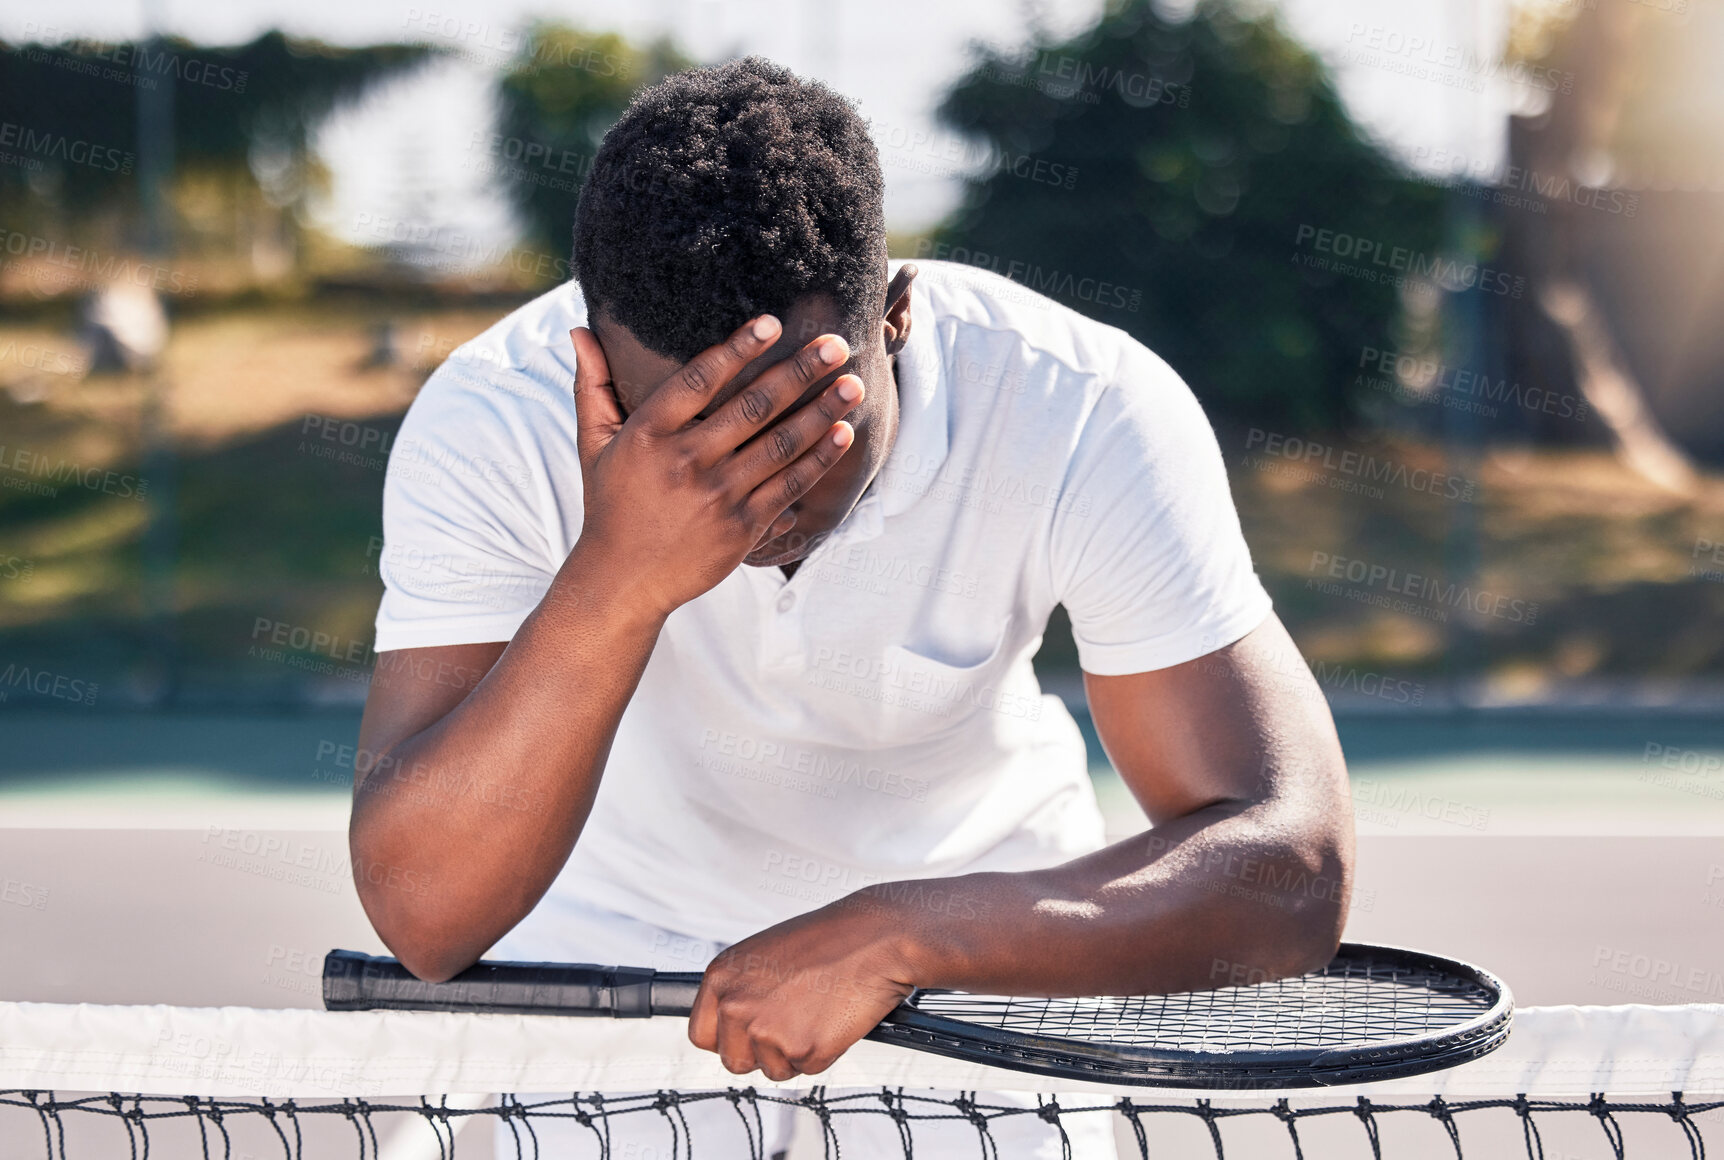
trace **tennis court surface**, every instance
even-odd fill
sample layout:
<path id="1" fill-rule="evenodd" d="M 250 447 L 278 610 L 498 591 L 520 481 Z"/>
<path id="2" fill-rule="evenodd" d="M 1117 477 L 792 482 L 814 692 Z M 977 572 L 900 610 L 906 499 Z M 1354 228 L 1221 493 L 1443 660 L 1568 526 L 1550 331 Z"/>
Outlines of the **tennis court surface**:
<path id="1" fill-rule="evenodd" d="M 369 1158 L 606 1156 L 646 1160 L 773 1155 L 789 1122 L 789 1157 L 1060 1156 L 1062 1128 L 1079 1144 L 1101 1123 L 1120 1156 L 1424 1160 L 1462 1156 L 1568 1160 L 1724 1156 L 1724 1006 L 1718 835 L 1710 798 L 1640 779 L 1646 736 L 1671 744 L 1669 723 L 1628 728 L 1618 768 L 1597 774 L 1614 796 L 1590 793 L 1574 768 L 1555 779 L 1528 766 L 1529 753 L 1493 754 L 1487 768 L 1393 769 L 1359 761 L 1360 873 L 1348 938 L 1433 949 L 1484 965 L 1506 978 L 1522 1005 L 1506 1046 L 1452 1072 L 1361 1088 L 1247 1093 L 1092 1087 L 981 1068 L 881 1044 L 862 1043 L 815 1086 L 732 1076 L 686 1042 L 682 1021 L 320 1011 L 316 969 L 332 946 L 382 951 L 359 908 L 345 862 L 345 787 L 320 777 L 319 746 L 336 734 L 328 721 L 289 721 L 261 752 L 294 756 L 293 768 L 260 773 L 242 792 L 211 793 L 205 778 L 176 797 L 158 779 L 190 775 L 196 730 L 162 738 L 163 761 L 91 752 L 105 731 L 88 722 L 50 746 L 25 729 L 5 800 L 0 875 L 30 888 L 0 907 L 0 970 L 9 1000 L 0 1010 L 0 1157 Z M 105 773 L 85 787 L 67 762 Z M 248 750 L 221 743 L 222 771 Z M 31 781 L 20 772 L 51 763 L 56 775 Z M 1669 804 L 1685 810 L 1685 827 L 1670 826 Z M 1109 823 L 1129 833 L 1137 819 L 1120 813 Z"/>

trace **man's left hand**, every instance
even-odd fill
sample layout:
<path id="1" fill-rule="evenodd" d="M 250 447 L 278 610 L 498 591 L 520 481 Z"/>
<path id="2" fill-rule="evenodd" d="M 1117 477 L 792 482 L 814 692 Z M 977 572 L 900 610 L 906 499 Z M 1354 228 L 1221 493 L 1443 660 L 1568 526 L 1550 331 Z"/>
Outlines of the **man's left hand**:
<path id="1" fill-rule="evenodd" d="M 730 947 L 708 966 L 689 1020 L 689 1037 L 696 1046 L 717 1052 L 727 1070 L 740 1075 L 758 1069 L 775 1082 L 822 1072 L 915 989 L 900 926 L 878 903 L 858 905 L 855 897 L 779 924 Z"/>

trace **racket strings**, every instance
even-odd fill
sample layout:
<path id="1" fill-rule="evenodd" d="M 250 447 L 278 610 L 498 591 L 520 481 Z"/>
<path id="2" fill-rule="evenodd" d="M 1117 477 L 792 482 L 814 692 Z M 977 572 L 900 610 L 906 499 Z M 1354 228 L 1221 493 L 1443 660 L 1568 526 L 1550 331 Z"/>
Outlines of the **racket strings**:
<path id="1" fill-rule="evenodd" d="M 1201 992 L 1160 995 L 1071 998 L 1024 998 L 935 991 L 918 993 L 911 1002 L 924 1013 L 1015 1034 L 1155 1050 L 1215 1053 L 1275 1050 L 1318 1050 L 1408 1039 L 1449 1030 L 1489 1011 L 1498 997 L 1490 988 L 1452 975 L 1391 964 L 1339 960 L 1327 970 L 1295 978 Z"/>

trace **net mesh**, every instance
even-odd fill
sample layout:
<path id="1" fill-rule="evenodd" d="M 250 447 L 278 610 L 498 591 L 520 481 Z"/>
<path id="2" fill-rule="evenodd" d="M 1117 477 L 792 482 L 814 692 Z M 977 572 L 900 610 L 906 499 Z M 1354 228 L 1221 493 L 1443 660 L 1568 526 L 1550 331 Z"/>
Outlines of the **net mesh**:
<path id="1" fill-rule="evenodd" d="M 1481 984 L 1441 972 L 1372 960 L 1342 960 L 1318 973 L 1243 987 L 1165 995 L 1028 1000 L 945 991 L 920 991 L 913 1002 L 923 1012 L 1019 1033 L 1157 1050 L 1227 1052 L 1297 1048 L 1322 1049 L 1403 1039 L 1453 1028 L 1490 1010 L 1498 995 Z"/>
<path id="2" fill-rule="evenodd" d="M 496 1157 L 549 1160 L 570 1154 L 546 1140 L 546 1127 L 576 1128 L 588 1146 L 584 1153 L 610 1160 L 720 1156 L 768 1160 L 788 1153 L 771 1148 L 764 1111 L 790 1109 L 805 1120 L 789 1159 L 844 1156 L 845 1121 L 867 1116 L 890 1125 L 897 1147 L 861 1155 L 953 1156 L 950 1134 L 932 1150 L 918 1150 L 918 1136 L 931 1125 L 964 1127 L 982 1158 L 1013 1155 L 1001 1142 L 1002 1128 L 1030 1119 L 1046 1138 L 1036 1155 L 1073 1156 L 1072 1129 L 1106 1117 L 1119 1157 L 1370 1157 L 1374 1160 L 1436 1156 L 1573 1160 L 1582 1157 L 1707 1157 L 1707 1135 L 1724 1133 L 1724 1099 L 1694 1101 L 1675 1091 L 1663 1100 L 1591 1099 L 1557 1100 L 1525 1097 L 1400 1102 L 1360 1098 L 1314 1102 L 1287 1098 L 1249 1103 L 1201 1099 L 1171 1101 L 1133 1098 L 1074 1104 L 1046 1095 L 1027 1105 L 1002 1105 L 974 1092 L 940 1096 L 901 1089 L 837 1092 L 818 1087 L 802 1094 L 735 1087 L 711 1091 L 489 1098 L 476 1106 L 448 1097 L 407 1101 L 249 1099 L 0 1091 L 0 1111 L 34 1119 L 33 1149 L 15 1121 L 0 1138 L 9 1157 L 219 1157 L 236 1160 L 275 1156 L 298 1160 L 350 1154 L 363 1160 Z M 735 1129 L 718 1149 L 705 1149 L 695 1112 L 705 1106 L 735 1117 Z M 491 1133 L 465 1130 L 481 1120 L 495 1126 Z"/>
<path id="3" fill-rule="evenodd" d="M 859 1043 L 822 1076 L 777 1086 L 756 1076 L 735 1077 L 689 1043 L 683 1020 L 574 1019 L 514 1015 L 0 1003 L 0 1158 L 199 1160 L 434 1160 L 729 1160 L 849 1160 L 934 1157 L 1202 1160 L 1499 1160 L 1666 1160 L 1724 1154 L 1724 1005 L 1526 1008 L 1499 1050 L 1441 1072 L 1342 1088 L 1265 1091 L 1160 1089 L 1042 1077 L 877 1043 Z"/>

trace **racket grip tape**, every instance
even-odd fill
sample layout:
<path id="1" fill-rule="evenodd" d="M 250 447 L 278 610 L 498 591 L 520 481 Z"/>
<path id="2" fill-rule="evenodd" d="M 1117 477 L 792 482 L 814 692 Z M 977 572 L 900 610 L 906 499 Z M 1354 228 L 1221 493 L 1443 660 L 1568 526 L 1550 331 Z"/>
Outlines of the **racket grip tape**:
<path id="1" fill-rule="evenodd" d="M 334 1011 L 383 1010 L 476 1012 L 642 1018 L 654 1015 L 687 1015 L 702 977 L 700 973 L 656 972 L 650 969 L 579 964 L 479 962 L 448 981 L 434 984 L 414 977 L 397 959 L 335 949 L 325 957 L 323 976 L 324 1008 Z"/>

